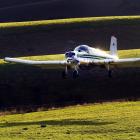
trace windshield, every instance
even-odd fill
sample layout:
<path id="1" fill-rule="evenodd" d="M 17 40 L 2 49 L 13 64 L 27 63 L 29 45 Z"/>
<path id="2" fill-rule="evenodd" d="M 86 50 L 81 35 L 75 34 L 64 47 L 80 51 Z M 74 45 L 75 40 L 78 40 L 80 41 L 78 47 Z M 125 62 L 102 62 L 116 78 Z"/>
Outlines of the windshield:
<path id="1" fill-rule="evenodd" d="M 87 45 L 80 45 L 82 46 L 78 46 L 75 50 L 75 51 L 80 52 L 84 52 L 89 53 L 89 50 Z"/>

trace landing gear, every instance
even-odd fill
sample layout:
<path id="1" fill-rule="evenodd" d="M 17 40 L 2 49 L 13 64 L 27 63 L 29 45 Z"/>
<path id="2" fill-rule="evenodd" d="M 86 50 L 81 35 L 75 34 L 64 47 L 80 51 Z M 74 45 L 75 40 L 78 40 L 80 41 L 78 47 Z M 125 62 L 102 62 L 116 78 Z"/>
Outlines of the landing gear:
<path id="1" fill-rule="evenodd" d="M 110 67 L 110 64 L 108 64 L 107 67 L 108 73 L 108 77 L 111 78 L 112 78 L 112 71 Z"/>
<path id="2" fill-rule="evenodd" d="M 72 74 L 73 79 L 75 79 L 79 77 L 78 67 L 76 66 L 75 65 L 74 70 Z M 62 71 L 62 78 L 65 79 L 68 77 L 68 67 L 66 66 L 64 71 Z"/>
<path id="3" fill-rule="evenodd" d="M 68 70 L 67 65 L 64 71 L 62 71 L 62 78 L 65 79 L 66 79 L 68 74 Z"/>
<path id="4" fill-rule="evenodd" d="M 73 73 L 73 78 L 75 79 L 79 77 L 79 72 L 76 70 L 74 70 Z"/>

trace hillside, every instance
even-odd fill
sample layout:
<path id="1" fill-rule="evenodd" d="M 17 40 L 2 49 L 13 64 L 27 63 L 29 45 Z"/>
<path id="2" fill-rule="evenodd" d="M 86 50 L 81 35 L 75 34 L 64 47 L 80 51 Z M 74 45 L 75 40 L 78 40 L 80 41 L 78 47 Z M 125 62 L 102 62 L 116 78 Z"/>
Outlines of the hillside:
<path id="1" fill-rule="evenodd" d="M 27 56 L 31 56 L 51 54 L 61 54 L 67 51 L 74 49 L 78 45 L 82 44 L 86 44 L 90 46 L 100 48 L 105 50 L 109 50 L 110 41 L 110 37 L 113 35 L 118 38 L 118 50 L 131 49 L 139 49 L 140 44 L 139 40 L 140 32 L 139 33 L 140 27 L 140 16 L 125 16 L 121 17 L 115 16 L 117 17 L 83 18 L 74 19 L 54 20 L 50 20 L 30 22 L 26 22 L 2 23 L 0 25 L 0 58 L 8 56 L 14 57 Z"/>
<path id="2" fill-rule="evenodd" d="M 0 140 L 23 140 L 32 139 L 36 140 L 40 139 L 41 140 L 51 139 L 56 140 L 68 140 L 75 139 L 73 140 L 89 139 L 110 140 L 108 139 L 115 140 L 128 140 L 132 139 L 135 140 L 139 140 L 140 136 L 140 121 L 139 117 L 140 111 L 140 102 L 118 102 L 114 103 L 95 104 L 80 106 L 76 106 L 64 108 L 33 113 L 23 114 L 12 115 L 8 115 L 0 116 Z"/>
<path id="3" fill-rule="evenodd" d="M 72 77 L 72 72 L 70 71 L 68 79 L 64 80 L 61 76 L 61 70 L 48 70 L 37 67 L 28 66 L 16 64 L 8 64 L 1 60 L 0 61 L 0 96 L 1 94 L 0 103 L 0 109 L 4 111 L 6 107 L 9 110 L 13 109 L 13 107 L 19 110 L 23 110 L 29 112 L 36 109 L 39 106 L 44 106 L 48 108 L 55 107 L 71 105 L 87 103 L 99 102 L 106 101 L 110 101 L 118 99 L 125 100 L 138 100 L 140 97 L 139 95 L 140 91 L 139 87 L 140 85 L 140 73 L 139 69 L 132 68 L 130 69 L 118 69 L 114 70 L 113 74 L 113 78 L 108 78 L 106 70 L 98 68 L 88 71 L 80 71 L 80 77 L 75 80 Z M 65 55 L 51 55 L 31 56 L 25 57 L 21 59 L 42 60 L 63 60 Z M 120 58 L 140 57 L 140 49 L 129 50 L 122 50 L 118 52 Z"/>
<path id="4" fill-rule="evenodd" d="M 15 0 L 1 0 L 0 9 L 0 22 L 13 21 L 41 20 L 48 19 L 53 19 L 81 17 L 101 16 L 105 16 L 126 15 L 139 15 L 140 13 L 140 1 L 136 0 L 75 0 L 40 0 L 42 1 L 34 0 L 21 0 L 23 1 Z"/>
<path id="5" fill-rule="evenodd" d="M 21 65 L 15 65 L 0 63 L 0 96 L 1 94 L 0 103 L 0 108 L 18 106 L 22 107 L 26 106 L 30 108 L 35 105 L 47 105 L 47 107 L 58 106 L 63 106 L 80 103 L 95 102 L 99 102 L 104 100 L 127 99 L 134 100 L 140 98 L 140 73 L 139 69 L 125 69 L 115 70 L 113 73 L 113 78 L 109 79 L 107 76 L 107 71 L 100 69 L 94 69 L 90 71 L 80 71 L 80 76 L 77 80 L 71 79 L 71 71 L 68 79 L 65 80 L 61 78 L 61 70 L 48 70 Z M 66 51 L 72 50 L 75 47 L 80 44 L 85 44 L 107 50 L 109 49 L 111 35 L 115 35 L 118 39 L 118 50 L 126 50 L 131 49 L 128 51 L 121 51 L 124 57 L 139 57 L 140 35 L 140 16 L 131 17 L 118 17 L 94 18 L 55 20 L 33 22 L 15 23 L 0 23 L 0 58 L 4 58 L 5 56 L 18 57 L 25 57 L 37 59 L 50 59 L 50 56 L 46 57 L 47 54 L 62 54 Z M 51 59 L 57 58 L 54 55 Z"/>

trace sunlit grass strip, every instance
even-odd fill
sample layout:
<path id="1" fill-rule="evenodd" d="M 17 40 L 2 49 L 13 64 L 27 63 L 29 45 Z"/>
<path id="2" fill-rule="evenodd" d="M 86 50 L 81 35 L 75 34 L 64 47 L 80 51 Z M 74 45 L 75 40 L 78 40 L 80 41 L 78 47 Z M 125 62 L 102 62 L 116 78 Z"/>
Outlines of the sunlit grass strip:
<path id="1" fill-rule="evenodd" d="M 110 16 L 108 17 L 95 17 L 79 18 L 72 18 L 64 19 L 48 20 L 35 21 L 21 22 L 14 22 L 4 23 L 0 23 L 0 28 L 16 27 L 31 26 L 41 26 L 45 25 L 46 26 L 60 24 L 66 24 L 79 23 L 94 22 L 109 21 L 117 21 L 115 20 L 121 21 L 119 20 L 126 21 L 130 21 L 134 20 L 135 22 L 135 20 L 140 21 L 140 16 Z"/>
<path id="2" fill-rule="evenodd" d="M 119 57 L 122 58 L 131 58 L 136 57 L 137 58 L 138 57 L 139 59 L 140 55 L 140 49 L 132 49 L 128 50 L 119 50 L 118 53 Z"/>
<path id="3" fill-rule="evenodd" d="M 54 55 L 49 55 L 35 56 L 21 57 L 19 58 L 23 59 L 36 60 L 43 60 L 41 61 L 47 60 L 45 61 L 50 60 L 64 60 L 65 59 L 64 54 L 56 54 Z M 120 50 L 118 51 L 119 57 L 120 58 L 129 58 L 136 57 L 140 57 L 140 49 L 132 49 L 130 50 Z M 0 59 L 0 64 L 4 64 L 5 63 L 3 59 Z"/>
<path id="4" fill-rule="evenodd" d="M 7 33 L 2 31 L 11 31 L 18 32 L 18 31 L 22 32 L 35 30 L 41 29 L 45 30 L 52 29 L 59 29 L 63 30 L 67 28 L 68 29 L 75 28 L 73 27 L 84 28 L 88 28 L 107 25 L 117 25 L 121 24 L 122 25 L 135 24 L 135 25 L 140 23 L 140 16 L 112 16 L 108 17 L 97 17 L 79 18 L 72 18 L 66 19 L 48 20 L 36 21 L 22 22 L 18 22 L 4 23 L 0 23 L 0 32 L 5 33 Z"/>
<path id="5" fill-rule="evenodd" d="M 64 54 L 56 54 L 54 55 L 48 55 L 36 56 L 24 57 L 20 57 L 24 59 L 35 60 L 43 60 L 41 61 L 46 60 L 64 60 Z"/>

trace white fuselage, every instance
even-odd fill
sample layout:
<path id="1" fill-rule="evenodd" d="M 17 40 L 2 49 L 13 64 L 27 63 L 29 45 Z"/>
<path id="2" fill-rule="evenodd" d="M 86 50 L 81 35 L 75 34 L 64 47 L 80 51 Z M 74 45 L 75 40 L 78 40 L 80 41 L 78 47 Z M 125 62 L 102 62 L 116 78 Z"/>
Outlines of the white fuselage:
<path id="1" fill-rule="evenodd" d="M 74 50 L 74 51 L 67 52 L 65 55 L 67 60 L 67 62 L 69 62 L 73 64 L 72 68 L 75 67 L 75 63 L 76 65 L 79 61 L 79 63 L 86 62 L 87 64 L 91 62 L 91 63 L 95 60 L 108 60 L 112 59 L 110 60 L 118 59 L 118 57 L 116 56 L 111 55 L 102 50 L 90 47 L 86 45 L 81 45 L 77 47 Z M 85 65 L 87 66 L 83 66 L 89 68 L 89 65 Z"/>
<path id="2" fill-rule="evenodd" d="M 93 60 L 98 59 L 98 60 L 105 59 L 116 59 L 116 56 L 113 56 L 109 54 L 104 51 L 98 49 L 92 48 L 90 48 L 90 52 L 89 53 L 87 52 L 82 51 L 84 52 L 78 52 L 74 51 L 76 55 L 77 59 L 95 59 Z"/>
<path id="3" fill-rule="evenodd" d="M 94 48 L 92 48 L 86 45 L 81 45 L 77 47 L 73 50 L 75 51 L 71 51 L 76 55 L 74 55 L 68 58 L 71 59 L 76 59 L 80 61 L 85 60 L 83 61 L 88 60 L 95 60 L 110 59 L 118 59 L 118 57 L 116 56 L 111 55 L 102 50 Z"/>

